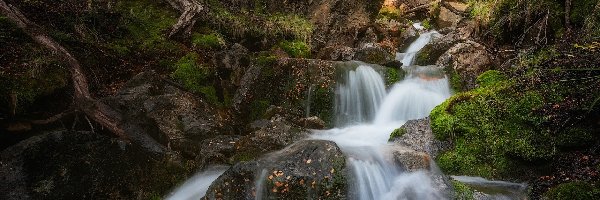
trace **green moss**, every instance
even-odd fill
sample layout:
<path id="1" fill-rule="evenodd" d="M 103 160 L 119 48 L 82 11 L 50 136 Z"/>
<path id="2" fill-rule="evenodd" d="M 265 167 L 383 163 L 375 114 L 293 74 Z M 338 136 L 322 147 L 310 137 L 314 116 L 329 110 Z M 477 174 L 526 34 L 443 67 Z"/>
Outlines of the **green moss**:
<path id="1" fill-rule="evenodd" d="M 453 199 L 460 200 L 474 200 L 475 198 L 473 197 L 475 190 L 463 183 L 455 180 L 452 180 L 451 182 L 454 189 L 455 194 L 455 198 Z"/>
<path id="2" fill-rule="evenodd" d="M 542 125 L 547 119 L 535 112 L 544 104 L 544 98 L 537 91 L 522 91 L 514 82 L 505 80 L 496 72 L 491 71 L 483 75 L 478 81 L 486 87 L 481 87 L 469 92 L 458 93 L 431 111 L 432 129 L 436 137 L 440 139 L 450 140 L 454 142 L 454 149 L 439 156 L 438 161 L 441 168 L 449 173 L 473 175 L 488 177 L 497 177 L 511 173 L 512 157 L 531 161 L 548 158 L 554 154 L 553 138 Z"/>
<path id="3" fill-rule="evenodd" d="M 292 57 L 297 58 L 306 58 L 310 57 L 311 53 L 311 47 L 304 42 L 300 41 L 284 41 L 279 44 L 279 45 L 286 53 Z"/>
<path id="4" fill-rule="evenodd" d="M 126 30 L 126 34 L 122 37 L 109 43 L 109 48 L 116 47 L 118 52 L 124 52 L 123 47 L 131 48 L 128 52 L 140 51 L 152 54 L 172 53 L 178 49 L 178 45 L 174 42 L 167 39 L 165 33 L 171 29 L 172 25 L 176 23 L 178 17 L 177 13 L 169 9 L 163 9 L 158 4 L 147 1 L 137 0 L 132 1 L 119 1 L 116 6 L 118 11 L 122 14 L 123 18 L 120 25 Z"/>
<path id="5" fill-rule="evenodd" d="M 197 63 L 198 55 L 194 53 L 189 53 L 177 61 L 174 72 L 171 74 L 172 78 L 182 83 L 185 88 L 193 92 L 202 94 L 210 103 L 216 104 L 220 104 L 219 98 L 216 95 L 216 90 L 209 82 L 212 77 L 214 73 L 212 69 L 205 67 Z"/>
<path id="6" fill-rule="evenodd" d="M 450 85 L 453 90 L 457 92 L 465 90 L 462 88 L 465 88 L 465 84 L 460 75 L 454 70 L 450 70 L 449 75 L 449 79 Z"/>
<path id="7" fill-rule="evenodd" d="M 298 40 L 308 42 L 313 31 L 313 25 L 306 19 L 298 15 L 292 14 L 276 14 L 267 18 L 267 27 L 272 26 L 272 30 L 266 30 L 272 32 L 266 32 L 265 35 L 272 35 L 272 34 L 290 37 Z"/>
<path id="8" fill-rule="evenodd" d="M 388 67 L 384 70 L 386 70 L 386 85 L 390 86 L 391 85 L 395 83 L 400 81 L 403 77 L 400 76 L 405 74 L 401 73 L 400 72 L 401 69 L 398 69 L 394 67 Z"/>
<path id="9" fill-rule="evenodd" d="M 334 117 L 333 115 L 334 99 L 334 93 L 331 88 L 321 87 L 317 87 L 313 92 L 312 96 L 311 109 L 311 116 L 317 116 L 321 119 L 325 121 L 327 125 L 331 125 Z"/>
<path id="10" fill-rule="evenodd" d="M 192 37 L 192 43 L 193 45 L 201 48 L 210 49 L 217 49 L 221 48 L 225 46 L 225 42 L 221 35 L 220 35 L 216 33 L 211 33 L 213 34 L 194 34 Z"/>
<path id="11" fill-rule="evenodd" d="M 502 81 L 503 81 L 507 80 L 506 76 L 504 76 L 501 72 L 494 70 L 490 70 L 483 73 L 477 77 L 477 84 L 481 87 L 485 87 L 492 86 Z"/>
<path id="12" fill-rule="evenodd" d="M 396 129 L 391 133 L 389 138 L 388 141 L 391 141 L 396 138 L 402 137 L 407 132 L 405 128 L 400 128 Z"/>
<path id="13" fill-rule="evenodd" d="M 600 195 L 600 187 L 597 185 L 595 186 L 587 182 L 570 182 L 568 183 L 564 183 L 552 188 L 544 194 L 544 197 L 551 200 L 585 200 L 594 199 Z"/>

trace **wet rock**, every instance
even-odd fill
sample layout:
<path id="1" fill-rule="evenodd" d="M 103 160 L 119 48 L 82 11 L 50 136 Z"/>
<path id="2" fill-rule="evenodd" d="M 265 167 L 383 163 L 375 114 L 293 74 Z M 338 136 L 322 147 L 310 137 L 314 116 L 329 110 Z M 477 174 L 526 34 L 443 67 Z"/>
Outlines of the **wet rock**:
<path id="1" fill-rule="evenodd" d="M 467 42 L 462 42 L 455 45 L 443 54 L 435 64 L 439 66 L 444 66 L 449 73 L 453 72 L 457 74 L 459 81 L 455 83 L 453 81 L 453 86 L 463 90 L 475 89 L 477 76 L 490 69 L 493 64 L 492 55 L 487 51 L 486 47 L 473 41 L 465 41 Z"/>
<path id="2" fill-rule="evenodd" d="M 291 121 L 295 121 L 306 116 L 307 103 L 310 91 L 311 100 L 310 105 L 310 116 L 317 116 L 322 119 L 327 120 L 330 118 L 333 105 L 335 74 L 336 66 L 339 62 L 310 59 L 298 59 L 283 58 L 273 60 L 266 64 L 254 63 L 246 72 L 242 80 L 241 87 L 238 89 L 234 98 L 234 106 L 241 117 L 238 121 L 243 121 L 247 123 L 260 119 L 273 116 L 274 113 L 267 111 L 271 105 L 279 106 L 281 111 L 279 114 L 287 118 Z"/>
<path id="3" fill-rule="evenodd" d="M 377 64 L 381 65 L 395 61 L 395 54 L 393 49 L 386 48 L 377 43 L 368 43 L 362 47 L 357 49 L 354 55 L 353 59 L 373 64 Z"/>
<path id="4" fill-rule="evenodd" d="M 413 150 L 406 147 L 397 145 L 390 149 L 393 158 L 395 163 L 399 166 L 405 171 L 412 172 L 423 170 L 430 171 L 430 166 L 432 161 L 430 156 L 426 153 Z"/>
<path id="5" fill-rule="evenodd" d="M 329 141 L 311 140 L 303 140 L 281 151 L 255 161 L 238 163 L 213 182 L 209 188 L 204 199 L 346 199 L 347 185 L 345 178 L 346 169 L 345 157 L 335 143 Z"/>
<path id="6" fill-rule="evenodd" d="M 184 168 L 182 163 L 176 162 L 170 155 L 153 152 L 135 144 L 131 144 L 117 139 L 91 132 L 56 131 L 34 136 L 4 150 L 0 154 L 0 199 L 79 199 L 83 198 L 106 199 L 148 199 L 155 195 L 162 195 L 174 185 L 183 179 L 189 172 Z"/>
<path id="7" fill-rule="evenodd" d="M 289 121 L 285 118 L 279 115 L 275 115 L 274 117 L 268 120 L 258 120 L 250 124 L 250 126 L 253 131 L 247 135 L 240 138 L 235 144 L 235 155 L 231 158 L 233 163 L 237 161 L 248 161 L 267 153 L 282 149 L 287 146 L 306 137 L 308 133 L 305 129 Z"/>
<path id="8" fill-rule="evenodd" d="M 396 145 L 405 147 L 412 150 L 419 152 L 424 152 L 433 158 L 437 157 L 440 151 L 448 148 L 449 144 L 446 142 L 436 140 L 432 132 L 430 125 L 430 118 L 423 118 L 425 119 L 411 120 L 407 121 L 400 129 L 404 129 L 405 133 L 401 137 L 395 138 L 391 141 Z"/>

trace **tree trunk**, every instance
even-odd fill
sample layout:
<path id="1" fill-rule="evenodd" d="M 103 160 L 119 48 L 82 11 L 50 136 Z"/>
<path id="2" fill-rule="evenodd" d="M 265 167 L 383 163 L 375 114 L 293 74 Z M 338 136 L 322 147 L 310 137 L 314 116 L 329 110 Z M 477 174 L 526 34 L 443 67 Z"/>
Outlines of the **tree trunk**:
<path id="1" fill-rule="evenodd" d="M 182 13 L 176 23 L 172 28 L 169 34 L 169 38 L 176 34 L 181 33 L 185 38 L 191 34 L 191 31 L 195 24 L 199 15 L 198 14 L 206 9 L 198 0 L 167 0 L 168 3 L 174 8 Z"/>
<path id="2" fill-rule="evenodd" d="M 122 139 L 129 140 L 119 123 L 121 116 L 111 108 L 103 103 L 92 98 L 89 91 L 87 79 L 86 78 L 77 59 L 66 49 L 50 37 L 45 34 L 42 28 L 33 22 L 29 21 L 21 12 L 19 9 L 12 5 L 8 4 L 3 0 L 0 0 L 0 13 L 7 17 L 40 45 L 50 50 L 65 61 L 70 67 L 72 81 L 73 83 L 75 100 L 74 101 L 75 107 L 83 112 L 95 121 Z"/>

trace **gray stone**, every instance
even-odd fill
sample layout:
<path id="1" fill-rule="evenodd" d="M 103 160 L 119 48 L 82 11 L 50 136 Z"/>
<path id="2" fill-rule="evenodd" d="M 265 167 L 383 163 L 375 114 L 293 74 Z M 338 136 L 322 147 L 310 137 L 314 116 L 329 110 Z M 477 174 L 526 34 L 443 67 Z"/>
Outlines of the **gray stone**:
<path id="1" fill-rule="evenodd" d="M 346 168 L 345 157 L 335 143 L 329 141 L 313 140 L 305 140 L 297 143 L 280 151 L 254 161 L 237 163 L 211 184 L 204 199 L 346 199 L 347 185 L 345 178 Z"/>

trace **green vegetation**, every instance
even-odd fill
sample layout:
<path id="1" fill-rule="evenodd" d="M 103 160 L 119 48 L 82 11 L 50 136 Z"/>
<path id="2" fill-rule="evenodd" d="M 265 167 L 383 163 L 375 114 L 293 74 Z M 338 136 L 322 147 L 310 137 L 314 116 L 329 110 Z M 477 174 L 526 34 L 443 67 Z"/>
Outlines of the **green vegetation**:
<path id="1" fill-rule="evenodd" d="M 545 198 L 551 200 L 585 200 L 594 199 L 600 196 L 600 187 L 594 185 L 587 182 L 579 182 L 578 181 L 574 182 L 564 183 L 552 188 L 547 192 L 544 195 Z"/>
<path id="2" fill-rule="evenodd" d="M 194 34 L 192 37 L 192 43 L 193 45 L 201 48 L 210 49 L 217 49 L 221 48 L 226 45 L 225 44 L 223 37 L 216 33 L 212 33 L 210 34 Z"/>
<path id="3" fill-rule="evenodd" d="M 402 69 L 398 69 L 394 67 L 389 67 L 385 68 L 386 73 L 385 74 L 386 81 L 386 85 L 389 86 L 397 82 L 398 82 L 404 78 L 404 72 Z"/>
<path id="4" fill-rule="evenodd" d="M 388 141 L 391 141 L 396 138 L 402 137 L 407 132 L 406 129 L 401 127 L 402 128 L 395 129 L 390 135 L 390 139 L 389 137 Z"/>
<path id="5" fill-rule="evenodd" d="M 333 111 L 334 105 L 334 93 L 331 88 L 321 87 L 317 87 L 313 92 L 312 96 L 311 109 L 311 116 L 317 116 L 328 124 L 325 125 L 330 125 L 329 123 L 333 121 L 334 117 Z"/>
<path id="6" fill-rule="evenodd" d="M 284 41 L 279 44 L 279 45 L 286 53 L 292 57 L 297 58 L 309 58 L 311 54 L 311 47 L 304 42 L 300 41 Z"/>
<path id="7" fill-rule="evenodd" d="M 475 200 L 475 198 L 473 196 L 475 191 L 472 188 L 465 184 L 461 182 L 454 180 L 452 180 L 451 183 L 454 189 L 455 194 L 455 198 L 453 199 L 460 200 Z"/>
<path id="8" fill-rule="evenodd" d="M 391 6 L 385 6 L 380 9 L 378 14 L 378 18 L 390 20 L 391 19 L 398 20 L 401 18 L 401 14 L 402 14 L 401 10 L 395 7 Z"/>
<path id="9" fill-rule="evenodd" d="M 492 71 L 483 74 L 478 78 L 479 88 L 472 91 L 457 94 L 433 110 L 431 114 L 432 122 L 432 129 L 438 139 L 452 140 L 455 146 L 453 150 L 441 154 L 438 159 L 439 166 L 449 173 L 473 175 L 478 175 L 486 177 L 497 177 L 509 172 L 511 161 L 509 157 L 514 156 L 527 160 L 545 159 L 555 154 L 549 133 L 540 126 L 546 121 L 543 116 L 536 115 L 535 111 L 541 107 L 544 99 L 537 91 L 520 91 L 513 81 L 504 80 L 498 72 Z"/>
<path id="10" fill-rule="evenodd" d="M 172 78 L 182 83 L 185 88 L 193 92 L 200 93 L 210 102 L 214 104 L 218 104 L 219 100 L 216 95 L 216 89 L 211 85 L 209 85 L 209 81 L 214 74 L 213 69 L 208 68 L 201 65 L 197 63 L 198 55 L 194 53 L 189 53 L 183 57 L 176 63 L 174 72 L 171 74 Z"/>
<path id="11" fill-rule="evenodd" d="M 121 22 L 124 27 L 127 35 L 121 35 L 123 36 L 108 44 L 108 48 L 112 49 L 119 52 L 124 52 L 124 47 L 130 50 L 127 52 L 142 51 L 151 54 L 171 53 L 177 49 L 177 43 L 167 39 L 165 34 L 177 20 L 178 14 L 168 9 L 163 9 L 156 4 L 140 0 L 133 1 L 119 1 L 117 4 L 117 10 L 123 14 L 123 18 Z"/>
<path id="12" fill-rule="evenodd" d="M 502 0 L 498 1 L 492 0 L 469 0 L 468 4 L 470 7 L 470 15 L 481 23 L 482 25 L 490 30 L 491 35 L 499 41 L 506 42 L 515 42 L 520 43 L 525 41 L 524 38 L 531 38 L 535 42 L 540 43 L 561 38 L 566 31 L 565 6 L 563 2 L 552 0 Z M 582 0 L 580 1 L 572 1 L 571 10 L 569 20 L 572 28 L 579 29 L 585 26 L 586 21 L 594 17 L 598 0 Z M 546 35 L 546 37 L 536 37 L 540 34 Z"/>

